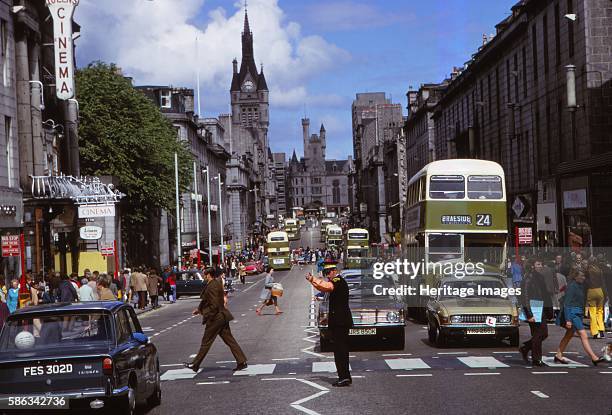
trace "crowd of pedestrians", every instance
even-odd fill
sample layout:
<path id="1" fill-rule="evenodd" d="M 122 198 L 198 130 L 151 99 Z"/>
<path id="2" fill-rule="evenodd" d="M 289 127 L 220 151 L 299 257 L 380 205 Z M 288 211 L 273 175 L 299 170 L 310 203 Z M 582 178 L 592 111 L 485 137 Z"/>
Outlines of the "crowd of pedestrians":
<path id="1" fill-rule="evenodd" d="M 577 333 L 585 352 L 595 365 L 605 360 L 593 351 L 589 339 L 589 333 L 592 340 L 605 339 L 606 324 L 604 320 L 606 303 L 610 306 L 608 294 L 612 288 L 612 265 L 603 253 L 587 258 L 582 252 L 570 252 L 564 255 L 560 254 L 551 257 L 541 256 L 513 258 L 508 267 L 508 278 L 514 287 L 521 287 L 520 305 L 525 319 L 529 324 L 531 336 L 519 349 L 526 363 L 531 353 L 531 363 L 535 366 L 542 366 L 542 343 L 548 338 L 548 322 L 553 320 L 566 331 L 558 346 L 554 359 L 557 364 L 568 364 L 563 354 L 572 338 Z M 588 334 L 584 323 L 585 317 L 589 318 Z M 608 326 L 612 322 L 609 317 Z"/>

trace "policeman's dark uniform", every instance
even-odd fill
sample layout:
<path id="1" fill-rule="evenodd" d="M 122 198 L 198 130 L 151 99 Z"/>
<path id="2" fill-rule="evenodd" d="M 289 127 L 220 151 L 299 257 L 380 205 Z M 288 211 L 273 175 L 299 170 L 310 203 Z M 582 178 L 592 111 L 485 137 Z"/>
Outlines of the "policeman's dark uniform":
<path id="1" fill-rule="evenodd" d="M 352 382 L 349 367 L 349 330 L 353 325 L 351 312 L 349 306 L 349 288 L 347 282 L 339 276 L 330 279 L 335 288 L 330 292 L 329 305 L 328 326 L 332 340 L 334 344 L 334 358 L 339 380 L 348 380 Z"/>

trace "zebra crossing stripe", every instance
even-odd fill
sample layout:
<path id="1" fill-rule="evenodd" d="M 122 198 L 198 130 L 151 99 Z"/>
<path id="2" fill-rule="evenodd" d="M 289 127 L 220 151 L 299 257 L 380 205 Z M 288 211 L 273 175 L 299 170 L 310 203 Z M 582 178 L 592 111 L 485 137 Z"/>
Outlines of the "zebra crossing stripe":
<path id="1" fill-rule="evenodd" d="M 239 376 L 260 375 L 268 375 L 273 374 L 277 364 L 256 364 L 254 365 L 249 365 L 247 368 L 233 373 L 234 376 Z"/>
<path id="2" fill-rule="evenodd" d="M 467 357 L 458 357 L 457 359 L 466 365 L 471 368 L 501 368 L 508 367 L 510 366 L 499 361 L 493 357 L 489 356 L 469 356 Z"/>
<path id="3" fill-rule="evenodd" d="M 161 381 L 167 381 L 181 379 L 193 379 L 197 374 L 190 369 L 185 368 L 181 369 L 174 369 L 166 371 L 160 378 Z"/>
<path id="4" fill-rule="evenodd" d="M 583 364 L 567 358 L 563 358 L 568 362 L 567 364 L 563 364 L 555 363 L 554 361 L 554 357 L 551 357 L 545 356 L 543 357 L 542 358 L 542 362 L 548 366 L 551 367 L 559 368 L 564 367 L 588 367 L 588 365 Z"/>
<path id="5" fill-rule="evenodd" d="M 312 372 L 315 373 L 320 373 L 324 372 L 328 373 L 332 373 L 336 372 L 336 367 L 334 362 L 313 362 L 312 365 Z M 352 370 L 350 366 L 349 364 L 349 370 Z"/>
<path id="6" fill-rule="evenodd" d="M 389 368 L 395 370 L 404 370 L 423 369 L 427 369 L 432 368 L 420 358 L 403 358 L 401 359 L 386 359 L 385 361 Z"/>

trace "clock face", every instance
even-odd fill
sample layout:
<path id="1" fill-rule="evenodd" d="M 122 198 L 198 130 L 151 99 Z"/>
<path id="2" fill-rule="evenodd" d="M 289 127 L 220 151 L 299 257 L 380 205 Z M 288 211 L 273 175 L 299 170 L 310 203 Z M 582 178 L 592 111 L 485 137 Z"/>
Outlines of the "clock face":
<path id="1" fill-rule="evenodd" d="M 245 81 L 243 85 L 243 89 L 246 91 L 252 91 L 254 89 L 254 85 L 252 81 L 248 80 L 246 81 Z"/>

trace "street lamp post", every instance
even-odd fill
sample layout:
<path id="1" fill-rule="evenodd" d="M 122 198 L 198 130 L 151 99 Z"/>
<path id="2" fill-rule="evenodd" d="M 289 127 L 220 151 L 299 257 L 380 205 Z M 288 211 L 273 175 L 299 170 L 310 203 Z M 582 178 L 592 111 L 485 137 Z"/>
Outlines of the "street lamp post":
<path id="1" fill-rule="evenodd" d="M 177 243 L 178 265 L 178 270 L 180 271 L 182 266 L 181 251 L 181 232 L 180 209 L 179 195 L 178 162 L 178 156 L 176 152 L 174 153 L 175 171 L 175 189 L 176 211 L 176 217 L 177 225 L 176 223 L 177 237 Z"/>
<path id="2" fill-rule="evenodd" d="M 208 255 L 209 259 L 209 266 L 213 267 L 212 266 L 212 244 L 211 221 L 211 216 L 210 209 L 211 211 L 210 198 L 210 185 L 209 170 L 208 165 L 203 171 L 206 175 L 207 199 L 207 208 L 208 230 L 208 243 L 209 251 Z"/>
<path id="3" fill-rule="evenodd" d="M 219 214 L 220 236 L 220 259 L 222 265 L 224 262 L 224 244 L 223 225 L 222 202 L 222 196 L 221 185 L 223 184 L 221 181 L 221 175 L 222 174 L 218 173 L 217 177 L 212 178 L 212 180 L 217 180 L 218 184 L 219 202 Z"/>
<path id="4" fill-rule="evenodd" d="M 200 244 L 200 225 L 199 220 L 198 197 L 199 199 L 198 188 L 197 179 L 198 179 L 196 166 L 196 162 L 194 160 L 193 165 L 194 187 L 195 214 L 196 230 L 196 237 L 197 259 L 197 264 L 199 269 L 201 265 Z"/>

